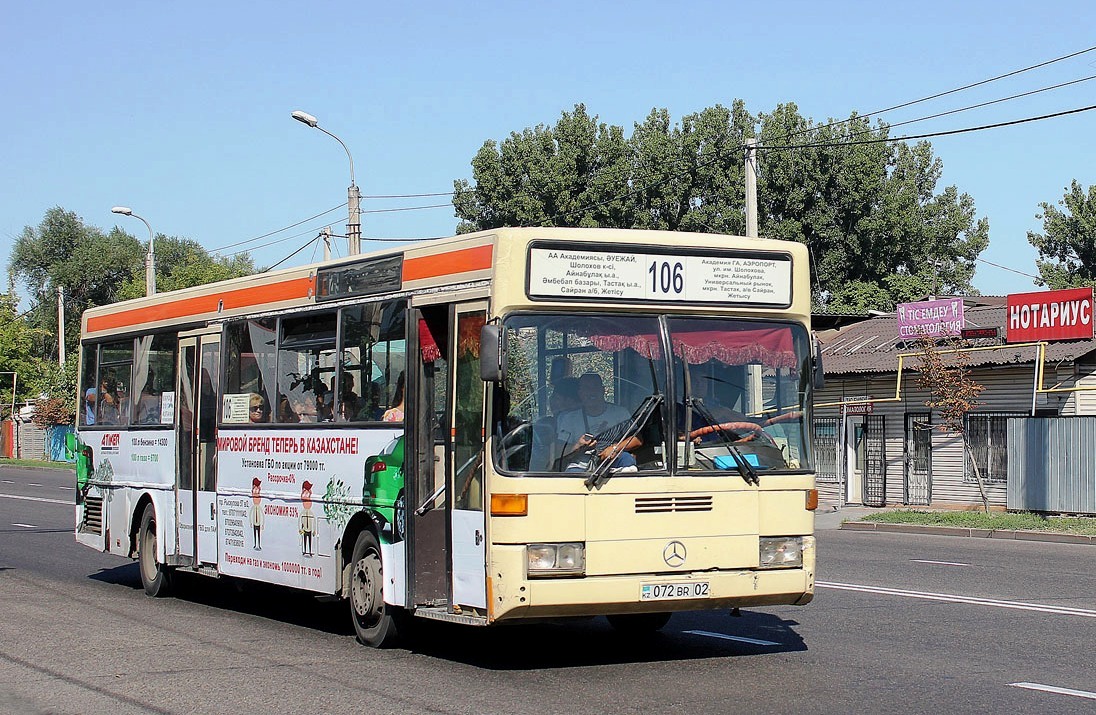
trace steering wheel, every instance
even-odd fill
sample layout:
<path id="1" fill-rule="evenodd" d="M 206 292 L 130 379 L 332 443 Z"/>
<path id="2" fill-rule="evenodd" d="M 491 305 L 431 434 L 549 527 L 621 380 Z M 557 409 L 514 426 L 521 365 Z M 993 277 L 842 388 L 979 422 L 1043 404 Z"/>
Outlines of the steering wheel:
<path id="1" fill-rule="evenodd" d="M 522 422 L 499 438 L 499 446 L 503 462 L 508 463 L 511 457 L 532 444 L 532 423 L 528 422 Z"/>
<path id="2" fill-rule="evenodd" d="M 741 432 L 748 432 L 748 434 L 735 442 L 747 442 L 757 438 L 761 438 L 771 442 L 771 437 L 764 431 L 762 426 L 754 422 L 736 421 L 703 426 L 689 432 L 688 439 L 693 440 L 720 431 L 732 433 Z"/>

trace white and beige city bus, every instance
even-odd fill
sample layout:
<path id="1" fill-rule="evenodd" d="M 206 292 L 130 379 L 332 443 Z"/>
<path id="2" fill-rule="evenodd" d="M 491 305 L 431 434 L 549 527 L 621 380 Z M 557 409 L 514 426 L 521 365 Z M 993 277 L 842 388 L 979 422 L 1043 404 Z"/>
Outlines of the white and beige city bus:
<path id="1" fill-rule="evenodd" d="M 359 640 L 374 647 L 392 643 L 401 627 L 414 617 L 479 625 L 604 614 L 620 630 L 657 630 L 674 611 L 808 603 L 814 587 L 813 511 L 817 502 L 811 462 L 810 404 L 818 368 L 811 345 L 807 252 L 801 244 L 720 235 L 591 229 L 509 228 L 476 233 L 177 291 L 87 310 L 83 317 L 79 429 L 84 467 L 78 480 L 76 539 L 91 548 L 137 559 L 144 588 L 151 596 L 168 593 L 176 572 L 259 580 L 346 599 Z"/>

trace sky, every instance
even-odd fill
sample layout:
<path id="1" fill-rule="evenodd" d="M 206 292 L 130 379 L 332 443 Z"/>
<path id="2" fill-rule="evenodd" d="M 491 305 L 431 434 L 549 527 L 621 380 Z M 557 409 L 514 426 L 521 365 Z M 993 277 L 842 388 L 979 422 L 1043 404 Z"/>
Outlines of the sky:
<path id="1" fill-rule="evenodd" d="M 144 241 L 148 232 L 138 219 L 111 214 L 111 206 L 128 206 L 158 233 L 195 239 L 208 249 L 228 253 L 248 247 L 257 265 L 306 265 L 322 255 L 313 245 L 284 261 L 327 225 L 344 234 L 350 163 L 336 140 L 291 118 L 292 110 L 307 111 L 348 146 L 361 193 L 363 252 L 393 246 L 372 239 L 411 239 L 453 235 L 457 222 L 447 196 L 409 196 L 450 192 L 456 179 L 472 179 L 470 160 L 483 143 L 538 124 L 552 125 L 578 102 L 604 122 L 630 130 L 654 108 L 666 108 L 674 119 L 740 98 L 755 115 L 790 101 L 816 122 L 884 109 L 1096 47 L 1096 2 L 980 1 L 779 3 L 562 0 L 544 4 L 482 1 L 474 3 L 206 2 L 0 2 L 0 100 L 5 108 L 0 155 L 0 251 L 5 267 L 15 239 L 55 205 L 78 214 L 86 223 L 107 230 L 116 225 Z M 1052 119 L 929 139 L 944 168 L 937 192 L 952 185 L 973 198 L 978 216 L 990 220 L 990 243 L 975 273 L 974 287 L 993 295 L 1034 290 L 1035 256 L 1026 232 L 1041 231 L 1040 202 L 1058 203 L 1072 180 L 1096 185 L 1096 114 L 1095 110 Z M 1095 50 L 975 88 L 879 115 L 892 124 L 1096 75 Z M 940 132 L 1005 122 L 1096 105 L 1096 80 L 893 129 L 892 136 Z"/>

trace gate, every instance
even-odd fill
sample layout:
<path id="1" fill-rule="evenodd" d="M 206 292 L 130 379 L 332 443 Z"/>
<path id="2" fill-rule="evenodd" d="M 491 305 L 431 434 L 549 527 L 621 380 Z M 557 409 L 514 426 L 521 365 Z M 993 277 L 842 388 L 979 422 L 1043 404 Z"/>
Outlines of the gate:
<path id="1" fill-rule="evenodd" d="M 864 506 L 881 507 L 886 505 L 886 478 L 885 415 L 866 415 L 864 423 L 865 457 L 865 466 L 863 496 L 863 502 Z"/>
<path id="2" fill-rule="evenodd" d="M 838 436 L 838 429 L 839 419 L 835 417 L 814 418 L 814 430 L 813 453 L 816 478 L 817 483 L 840 483 L 837 458 L 839 441 Z"/>
<path id="3" fill-rule="evenodd" d="M 911 412 L 905 414 L 904 500 L 904 504 L 925 506 L 931 504 L 931 481 L 932 461 L 931 438 L 932 429 L 930 412 Z"/>

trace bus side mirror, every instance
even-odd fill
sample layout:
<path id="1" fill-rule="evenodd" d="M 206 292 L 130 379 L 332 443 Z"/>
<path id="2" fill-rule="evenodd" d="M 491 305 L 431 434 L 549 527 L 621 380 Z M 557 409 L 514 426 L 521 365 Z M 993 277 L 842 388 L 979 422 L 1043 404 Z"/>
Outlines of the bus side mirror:
<path id="1" fill-rule="evenodd" d="M 481 328 L 480 339 L 480 375 L 482 380 L 486 382 L 498 383 L 504 381 L 506 369 L 506 356 L 502 346 L 502 335 L 501 326 L 497 323 L 488 323 Z"/>
<path id="2" fill-rule="evenodd" d="M 813 385 L 816 390 L 822 389 L 825 384 L 825 380 L 823 366 L 822 347 L 816 336 L 812 336 L 812 342 L 814 347 L 813 364 Z"/>

